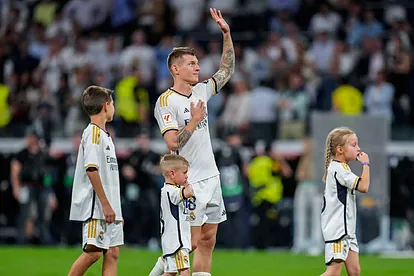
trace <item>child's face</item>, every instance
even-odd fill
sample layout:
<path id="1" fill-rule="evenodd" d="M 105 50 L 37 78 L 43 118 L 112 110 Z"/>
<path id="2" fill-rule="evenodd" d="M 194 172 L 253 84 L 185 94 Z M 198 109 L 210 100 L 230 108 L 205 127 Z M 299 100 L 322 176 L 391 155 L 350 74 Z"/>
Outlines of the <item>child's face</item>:
<path id="1" fill-rule="evenodd" d="M 172 175 L 172 179 L 174 183 L 175 184 L 180 186 L 184 186 L 187 184 L 188 174 L 187 176 L 188 171 L 188 167 L 186 166 L 185 166 L 181 169 L 173 171 L 174 172 Z"/>
<path id="2" fill-rule="evenodd" d="M 110 102 L 105 103 L 106 107 L 107 118 L 107 122 L 111 122 L 113 120 L 114 112 L 115 114 L 114 100 L 113 102 L 112 98 Z"/>
<path id="3" fill-rule="evenodd" d="M 357 157 L 360 152 L 360 148 L 358 144 L 358 137 L 354 134 L 350 134 L 347 140 L 347 141 L 344 146 L 340 147 L 343 149 L 343 153 L 346 161 L 349 162 L 347 161 L 357 160 Z"/>

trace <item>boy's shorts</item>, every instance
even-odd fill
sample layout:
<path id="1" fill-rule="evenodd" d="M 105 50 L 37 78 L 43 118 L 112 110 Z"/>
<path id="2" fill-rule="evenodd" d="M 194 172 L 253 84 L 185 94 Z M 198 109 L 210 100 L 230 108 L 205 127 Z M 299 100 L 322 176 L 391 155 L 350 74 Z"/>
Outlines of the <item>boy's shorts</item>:
<path id="1" fill-rule="evenodd" d="M 344 238 L 336 242 L 326 243 L 325 246 L 325 263 L 326 265 L 330 265 L 334 260 L 341 260 L 346 261 L 346 260 L 348 256 L 349 250 L 359 253 L 359 249 L 358 244 L 356 237 L 345 236 Z"/>
<path id="2" fill-rule="evenodd" d="M 181 248 L 173 255 L 169 256 L 165 258 L 164 268 L 164 272 L 171 273 L 175 273 L 181 270 L 185 269 L 190 268 L 190 263 L 189 254 L 190 250 L 186 248 Z"/>
<path id="3" fill-rule="evenodd" d="M 193 219 L 191 221 L 191 226 L 201 226 L 205 223 L 215 224 L 219 224 L 227 219 L 226 212 L 222 192 L 219 175 L 194 183 L 191 183 L 194 191 L 196 200 L 195 202 L 196 206 L 194 211 L 190 210 L 190 215 Z"/>
<path id="4" fill-rule="evenodd" d="M 87 222 L 83 224 L 83 248 L 84 250 L 88 244 L 93 245 L 99 248 L 107 250 L 111 247 L 119 246 L 124 244 L 124 237 L 122 221 L 116 221 L 112 223 L 108 224 L 105 220 L 96 219 L 92 219 Z"/>

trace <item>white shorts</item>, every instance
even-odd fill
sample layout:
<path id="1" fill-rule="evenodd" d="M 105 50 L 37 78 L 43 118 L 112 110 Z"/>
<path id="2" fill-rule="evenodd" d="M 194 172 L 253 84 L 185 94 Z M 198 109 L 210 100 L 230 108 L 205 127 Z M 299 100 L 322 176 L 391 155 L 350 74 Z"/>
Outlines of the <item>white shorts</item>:
<path id="1" fill-rule="evenodd" d="M 218 224 L 226 220 L 227 219 L 225 207 L 221 189 L 220 178 L 219 176 L 215 176 L 195 183 L 191 183 L 193 188 L 196 200 L 195 201 L 195 210 L 193 211 L 190 210 L 191 226 L 201 226 L 205 223 Z"/>
<path id="2" fill-rule="evenodd" d="M 336 242 L 328 243 L 325 244 L 325 263 L 326 265 L 330 265 L 334 260 L 341 260 L 346 261 L 346 260 L 348 256 L 349 250 L 359 253 L 359 249 L 357 240 L 355 237 L 345 236 L 344 238 Z"/>
<path id="3" fill-rule="evenodd" d="M 186 248 L 181 248 L 173 255 L 169 256 L 165 258 L 164 268 L 164 272 L 171 273 L 175 273 L 181 270 L 185 269 L 190 268 L 190 261 L 189 254 L 190 250 Z"/>
<path id="4" fill-rule="evenodd" d="M 87 222 L 83 224 L 83 249 L 85 249 L 87 244 L 93 245 L 99 248 L 106 249 L 124 244 L 124 239 L 123 226 L 121 221 L 117 221 L 109 224 L 104 220 L 96 219 L 92 219 Z"/>

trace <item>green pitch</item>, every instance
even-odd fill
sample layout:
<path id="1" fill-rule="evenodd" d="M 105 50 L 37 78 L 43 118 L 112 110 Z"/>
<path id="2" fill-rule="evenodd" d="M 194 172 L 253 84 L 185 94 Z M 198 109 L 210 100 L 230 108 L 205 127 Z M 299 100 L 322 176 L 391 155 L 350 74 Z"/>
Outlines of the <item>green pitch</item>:
<path id="1" fill-rule="evenodd" d="M 216 276 L 249 275 L 274 275 L 289 276 L 320 275 L 324 270 L 324 256 L 313 257 L 292 254 L 287 252 L 228 251 L 216 250 L 213 257 L 212 275 Z M 49 276 L 66 275 L 71 265 L 81 252 L 79 248 L 22 248 L 0 247 L 0 276 Z M 362 275 L 367 276 L 394 276 L 398 275 L 407 276 L 414 275 L 414 259 L 384 259 L 374 256 L 361 256 Z M 148 274 L 156 260 L 158 253 L 122 247 L 118 267 L 118 275 L 135 275 L 139 276 Z M 100 276 L 101 260 L 87 272 L 86 276 Z M 342 275 L 346 275 L 344 268 Z"/>

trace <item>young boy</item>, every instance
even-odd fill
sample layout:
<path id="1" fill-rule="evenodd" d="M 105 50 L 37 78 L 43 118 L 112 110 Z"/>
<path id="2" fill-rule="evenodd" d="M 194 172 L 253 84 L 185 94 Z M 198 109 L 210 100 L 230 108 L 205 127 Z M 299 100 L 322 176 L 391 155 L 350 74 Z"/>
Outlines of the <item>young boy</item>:
<path id="1" fill-rule="evenodd" d="M 160 159 L 160 168 L 165 180 L 165 184 L 161 191 L 161 212 L 160 216 L 161 228 L 161 240 L 164 263 L 164 276 L 174 276 L 178 273 L 182 276 L 190 276 L 190 263 L 189 256 L 191 248 L 191 238 L 190 221 L 194 215 L 195 206 L 194 191 L 187 181 L 188 177 L 187 175 L 189 164 L 185 158 L 179 155 L 167 154 Z"/>
<path id="2" fill-rule="evenodd" d="M 99 259 L 103 253 L 102 275 L 116 275 L 119 250 L 118 246 L 123 244 L 123 220 L 121 210 L 119 177 L 117 161 L 114 144 L 109 134 L 106 130 L 106 123 L 112 121 L 115 111 L 112 96 L 112 91 L 101 87 L 89 86 L 83 93 L 81 101 L 84 109 L 90 118 L 90 123 L 84 130 L 78 154 L 74 178 L 70 215 L 70 220 L 83 222 L 83 253 L 72 266 L 69 273 L 70 276 L 83 275 L 91 265 Z"/>

